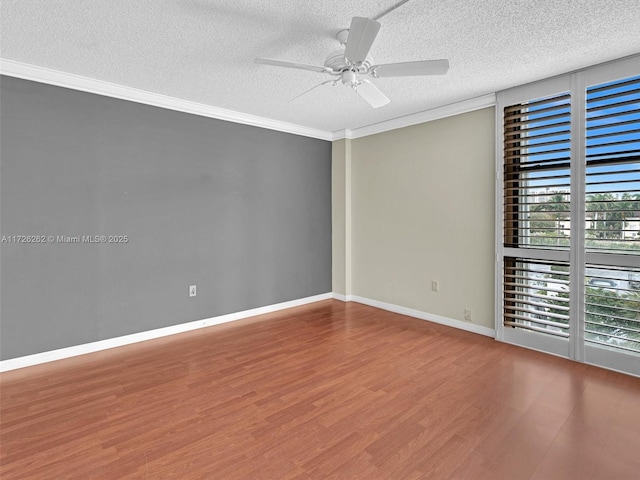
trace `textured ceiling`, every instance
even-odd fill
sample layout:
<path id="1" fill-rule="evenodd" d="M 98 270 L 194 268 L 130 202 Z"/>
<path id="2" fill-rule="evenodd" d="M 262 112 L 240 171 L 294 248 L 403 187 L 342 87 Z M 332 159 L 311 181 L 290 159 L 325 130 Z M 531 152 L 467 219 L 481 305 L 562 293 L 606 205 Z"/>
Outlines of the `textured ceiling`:
<path id="1" fill-rule="evenodd" d="M 1 0 L 0 57 L 244 113 L 331 132 L 361 127 L 483 95 L 513 86 L 640 52 L 640 5 L 637 0 L 412 0 L 380 19 L 382 27 L 370 53 L 377 64 L 448 57 L 451 67 L 446 76 L 376 79 L 375 83 L 391 100 L 391 104 L 374 110 L 347 87 L 325 85 L 290 103 L 296 95 L 328 78 L 322 74 L 253 64 L 255 56 L 322 65 L 327 55 L 339 47 L 334 34 L 349 26 L 352 16 L 374 17 L 395 4 L 399 0 L 300 0 Z"/>

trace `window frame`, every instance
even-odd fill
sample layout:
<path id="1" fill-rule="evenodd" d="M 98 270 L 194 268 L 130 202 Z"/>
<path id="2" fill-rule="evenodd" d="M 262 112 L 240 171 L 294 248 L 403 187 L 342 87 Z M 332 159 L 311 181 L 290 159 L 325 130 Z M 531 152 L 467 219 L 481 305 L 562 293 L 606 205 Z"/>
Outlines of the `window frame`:
<path id="1" fill-rule="evenodd" d="M 640 256 L 609 253 L 587 253 L 585 236 L 586 172 L 586 87 L 640 75 L 640 54 L 628 57 L 498 92 L 496 98 L 496 187 L 495 230 L 496 256 L 495 281 L 496 340 L 506 342 L 587 363 L 640 376 L 640 355 L 625 355 L 586 344 L 584 331 L 585 277 L 587 264 L 612 265 L 633 267 L 640 260 Z M 523 248 L 505 247 L 504 242 L 505 228 L 504 207 L 504 108 L 516 104 L 570 92 L 571 112 L 571 169 L 570 188 L 571 200 L 569 216 L 571 224 L 570 250 L 551 250 L 537 249 L 530 246 Z M 503 289 L 505 258 L 520 258 L 545 261 L 568 262 L 571 290 L 569 339 L 537 334 L 504 326 L 504 309 L 505 299 Z"/>

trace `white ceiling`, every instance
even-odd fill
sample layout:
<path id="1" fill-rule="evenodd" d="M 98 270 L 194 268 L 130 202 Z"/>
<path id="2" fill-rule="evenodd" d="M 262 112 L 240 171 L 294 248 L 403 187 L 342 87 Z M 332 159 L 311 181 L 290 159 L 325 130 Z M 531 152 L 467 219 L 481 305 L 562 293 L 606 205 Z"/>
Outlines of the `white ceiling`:
<path id="1" fill-rule="evenodd" d="M 289 104 L 289 99 L 328 78 L 322 74 L 253 64 L 254 57 L 265 57 L 322 66 L 327 55 L 339 47 L 334 34 L 349 26 L 352 16 L 374 17 L 395 4 L 399 0 L 263 0 L 1 0 L 0 56 L 6 59 L 48 68 L 203 104 L 329 132 L 353 129 L 491 93 L 509 87 L 640 52 L 640 3 L 634 0 L 412 0 L 380 19 L 382 27 L 370 53 L 377 64 L 427 59 L 449 58 L 451 67 L 446 76 L 376 79 L 375 84 L 391 99 L 391 104 L 375 110 L 347 87 L 326 85 Z"/>

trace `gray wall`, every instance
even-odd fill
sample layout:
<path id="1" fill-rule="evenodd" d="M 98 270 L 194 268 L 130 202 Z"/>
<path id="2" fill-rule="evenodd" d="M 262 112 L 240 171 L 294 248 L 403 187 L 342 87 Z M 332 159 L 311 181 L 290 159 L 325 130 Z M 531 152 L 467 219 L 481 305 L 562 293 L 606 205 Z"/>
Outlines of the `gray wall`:
<path id="1" fill-rule="evenodd" d="M 331 142 L 206 118 L 8 77 L 0 78 L 1 235 L 128 235 L 127 244 L 1 244 L 1 358 L 6 359 L 163 327 L 323 293 L 331 292 Z M 197 284 L 197 298 L 188 298 L 188 285 Z"/>

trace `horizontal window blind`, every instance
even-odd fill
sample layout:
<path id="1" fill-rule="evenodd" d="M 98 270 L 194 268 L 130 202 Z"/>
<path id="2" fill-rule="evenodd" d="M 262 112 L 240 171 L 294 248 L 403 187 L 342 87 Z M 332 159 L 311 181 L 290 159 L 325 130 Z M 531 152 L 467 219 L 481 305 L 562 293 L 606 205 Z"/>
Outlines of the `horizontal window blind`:
<path id="1" fill-rule="evenodd" d="M 570 288 L 568 263 L 562 262 L 544 261 L 521 258 L 505 257 L 504 262 L 503 294 L 504 302 L 504 326 L 528 330 L 563 337 L 569 337 L 569 302 Z"/>
<path id="2" fill-rule="evenodd" d="M 613 349 L 640 353 L 640 268 L 623 268 L 623 267 L 587 265 L 586 270 L 587 276 L 585 288 L 585 342 Z"/>
<path id="3" fill-rule="evenodd" d="M 508 247 L 569 249 L 570 171 L 571 104 L 569 93 L 559 95 L 508 106 L 504 110 L 504 245 Z"/>
<path id="4" fill-rule="evenodd" d="M 591 252 L 640 253 L 640 76 L 587 88 L 586 129 L 586 249 Z"/>

